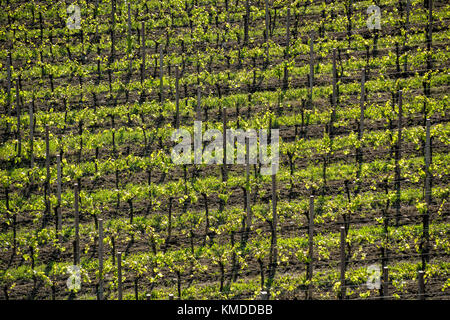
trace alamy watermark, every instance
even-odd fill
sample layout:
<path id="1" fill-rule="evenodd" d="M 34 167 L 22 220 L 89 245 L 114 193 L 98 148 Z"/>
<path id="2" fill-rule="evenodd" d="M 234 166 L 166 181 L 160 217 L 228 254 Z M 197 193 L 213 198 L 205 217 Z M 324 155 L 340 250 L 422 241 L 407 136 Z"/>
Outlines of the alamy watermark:
<path id="1" fill-rule="evenodd" d="M 381 271 L 379 266 L 377 265 L 371 265 L 367 268 L 368 278 L 366 284 L 367 288 L 370 289 L 380 289 L 381 285 Z"/>
<path id="2" fill-rule="evenodd" d="M 67 267 L 67 271 L 70 275 L 66 282 L 67 287 L 71 290 L 80 290 L 81 286 L 81 271 L 79 266 L 75 265 L 72 265 Z"/>
<path id="3" fill-rule="evenodd" d="M 366 22 L 367 27 L 371 30 L 375 29 L 380 30 L 381 30 L 381 8 L 375 5 L 372 5 L 367 8 L 367 12 L 370 16 L 368 18 Z"/>
<path id="4" fill-rule="evenodd" d="M 66 11 L 68 15 L 68 17 L 66 21 L 66 25 L 68 29 L 73 30 L 77 30 L 81 28 L 81 11 L 79 6 L 77 5 L 73 5 L 73 4 L 68 6 Z"/>
<path id="5" fill-rule="evenodd" d="M 226 129 L 225 136 L 226 144 L 224 157 L 224 133 L 216 129 L 209 129 L 202 133 L 202 121 L 194 121 L 193 136 L 193 140 L 190 132 L 186 129 L 176 129 L 172 134 L 171 139 L 174 143 L 181 138 L 180 142 L 174 146 L 171 152 L 171 157 L 174 164 L 223 164 L 225 159 L 225 164 L 247 164 L 245 163 L 254 164 L 261 163 L 261 175 L 272 175 L 277 173 L 279 168 L 279 129 L 270 129 L 270 145 L 268 142 L 268 133 L 266 129 L 261 129 L 257 131 L 253 129 L 249 129 L 245 131 L 241 129 Z M 209 142 L 204 146 L 202 142 Z M 193 143 L 193 153 L 192 150 L 192 141 Z M 249 152 L 247 155 L 247 148 Z"/>

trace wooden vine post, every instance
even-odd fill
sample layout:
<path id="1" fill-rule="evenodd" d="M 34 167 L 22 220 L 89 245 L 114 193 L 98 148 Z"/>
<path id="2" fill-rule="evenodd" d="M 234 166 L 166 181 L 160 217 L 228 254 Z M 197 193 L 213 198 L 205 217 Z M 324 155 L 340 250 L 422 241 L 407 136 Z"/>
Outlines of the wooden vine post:
<path id="1" fill-rule="evenodd" d="M 308 251 L 307 274 L 308 285 L 307 294 L 307 299 L 312 301 L 313 296 L 312 291 L 313 293 L 312 282 L 313 275 L 314 253 L 314 244 L 313 240 L 314 232 L 314 195 L 310 195 L 309 208 L 308 231 Z"/>
<path id="2" fill-rule="evenodd" d="M 46 163 L 45 161 L 46 169 L 46 182 L 47 188 L 49 188 L 50 176 L 50 155 L 49 136 L 49 126 L 47 123 L 45 126 L 45 135 L 46 153 Z"/>
<path id="3" fill-rule="evenodd" d="M 16 107 L 17 127 L 17 153 L 17 157 L 20 158 L 21 156 L 21 123 L 20 125 L 21 119 L 21 110 L 20 105 L 19 86 L 19 80 L 17 80 L 16 83 Z"/>
<path id="4" fill-rule="evenodd" d="M 345 277 L 346 269 L 346 254 L 345 250 L 346 242 L 346 231 L 344 226 L 341 226 L 340 229 L 340 281 L 341 285 L 340 288 L 340 292 L 339 299 L 342 300 L 346 299 L 346 281 Z"/>
<path id="5" fill-rule="evenodd" d="M 175 67 L 175 73 L 176 79 L 175 84 L 176 100 L 175 98 L 176 104 L 176 111 L 175 128 L 178 129 L 179 129 L 180 120 L 179 109 L 179 71 L 179 67 L 177 64 Z"/>
<path id="6" fill-rule="evenodd" d="M 269 64 L 269 27 L 270 29 L 269 22 L 269 1 L 267 0 L 265 0 L 265 35 L 264 39 L 266 47 L 265 48 L 265 57 L 264 68 L 266 68 Z"/>
<path id="7" fill-rule="evenodd" d="M 245 0 L 245 8 L 246 12 L 244 16 L 244 46 L 247 46 L 249 41 L 249 37 L 248 33 L 249 31 L 249 27 L 250 9 L 249 0 Z"/>
<path id="8" fill-rule="evenodd" d="M 127 48 L 129 63 L 129 67 L 128 65 L 129 71 L 128 71 L 129 73 L 131 77 L 132 71 L 132 44 L 131 46 L 132 39 L 132 35 L 131 16 L 131 4 L 132 3 L 128 2 L 128 18 L 127 22 L 128 26 L 127 31 Z"/>
<path id="9" fill-rule="evenodd" d="M 97 62 L 97 77 L 96 84 L 98 85 L 100 82 L 102 77 L 101 76 L 101 57 L 100 59 L 101 51 L 100 46 L 97 46 L 97 57 L 98 55 Z M 66 105 L 66 100 L 64 100 L 64 104 Z M 65 109 L 67 110 L 66 107 Z"/>
<path id="10" fill-rule="evenodd" d="M 287 8 L 286 27 L 286 39 L 285 58 L 285 62 L 288 63 L 290 55 L 289 48 L 290 50 L 290 7 Z M 288 76 L 289 78 L 288 71 L 288 67 L 285 63 L 284 70 L 283 85 L 283 89 L 286 90 L 288 89 Z"/>
<path id="11" fill-rule="evenodd" d="M 61 169 L 61 159 L 60 154 L 56 154 L 57 164 L 57 199 L 56 216 L 56 220 L 57 220 L 56 224 L 56 228 L 58 239 L 61 243 L 62 241 L 62 237 L 61 233 L 62 229 L 62 225 L 61 206 L 61 174 L 62 176 Z"/>
<path id="12" fill-rule="evenodd" d="M 249 137 L 245 137 L 246 149 L 246 200 L 245 198 L 246 204 L 246 229 L 244 238 L 246 243 L 249 238 L 249 236 L 251 228 L 252 219 L 251 215 L 250 194 L 250 142 Z"/>
<path id="13" fill-rule="evenodd" d="M 430 71 L 432 68 L 432 37 L 433 21 L 432 12 L 433 2 L 432 0 L 428 0 L 428 20 L 426 36 L 427 52 L 427 70 Z M 427 75 L 425 82 L 426 92 L 426 96 L 429 97 L 431 93 L 430 91 L 431 89 L 431 74 L 432 73 L 428 72 Z"/>
<path id="14" fill-rule="evenodd" d="M 410 0 L 406 0 L 406 15 L 404 27 L 405 33 L 405 38 L 403 48 L 403 53 L 406 53 L 408 48 L 407 45 L 409 29 L 410 5 L 411 6 Z M 404 59 L 404 67 L 403 67 L 405 74 L 408 70 L 408 56 L 409 55 L 405 54 Z"/>
<path id="15" fill-rule="evenodd" d="M 400 225 L 399 224 L 400 217 L 400 213 L 401 205 L 400 207 L 401 186 L 400 181 L 401 183 L 401 171 L 399 162 L 401 158 L 401 152 L 402 130 L 402 89 L 398 93 L 398 134 L 395 152 L 395 179 L 396 201 L 395 205 L 396 209 L 396 226 Z"/>
<path id="16" fill-rule="evenodd" d="M 333 75 L 332 84 L 332 106 L 333 108 L 330 120 L 329 132 L 331 140 L 333 137 L 333 124 L 336 119 L 337 102 L 338 98 L 337 85 L 337 78 L 336 57 L 336 50 L 337 49 L 333 48 L 333 52 L 332 73 L 332 77 Z"/>
<path id="17" fill-rule="evenodd" d="M 360 192 L 361 184 L 361 174 L 363 159 L 363 154 L 361 144 L 362 146 L 362 142 L 364 127 L 364 123 L 365 101 L 365 68 L 363 68 L 362 71 L 361 85 L 360 106 L 360 118 L 358 126 L 358 140 L 359 144 L 356 150 L 356 158 L 358 166 L 356 177 L 356 181 L 357 185 L 356 187 L 355 194 L 358 194 Z"/>
<path id="18" fill-rule="evenodd" d="M 277 262 L 277 224 L 278 220 L 277 211 L 277 193 L 276 174 L 274 173 L 274 169 L 272 166 L 272 173 L 271 177 L 272 183 L 272 213 L 271 234 L 271 238 L 270 256 L 269 258 L 270 262 L 269 268 L 268 286 L 269 291 L 270 289 L 275 277 Z"/>
<path id="19" fill-rule="evenodd" d="M 201 121 L 202 120 L 201 113 L 201 89 L 199 85 L 197 88 L 197 97 L 196 114 L 196 119 L 197 121 Z"/>
<path id="20" fill-rule="evenodd" d="M 222 176 L 222 182 L 226 182 L 227 180 L 227 166 L 226 162 L 227 144 L 227 137 L 226 133 L 227 121 L 227 108 L 225 107 L 223 107 L 222 122 L 223 120 L 223 157 Z"/>
<path id="21" fill-rule="evenodd" d="M 423 270 L 419 270 L 418 273 L 418 300 L 425 300 L 425 291 L 424 276 L 424 272 Z"/>
<path id="22" fill-rule="evenodd" d="M 122 262 L 122 254 L 121 252 L 117 252 L 117 264 L 118 272 L 118 300 L 122 300 Z"/>
<path id="23" fill-rule="evenodd" d="M 39 11 L 39 18 L 40 34 L 40 43 L 42 46 L 43 42 L 43 22 L 42 13 L 43 12 Z"/>
<path id="24" fill-rule="evenodd" d="M 30 156 L 30 169 L 33 169 L 34 165 L 34 97 L 33 95 L 32 102 L 29 107 L 29 127 L 30 135 L 29 139 L 30 151 L 29 150 Z"/>
<path id="25" fill-rule="evenodd" d="M 314 81 L 314 32 L 311 31 L 310 36 L 310 50 L 309 63 L 310 71 L 308 79 L 309 85 L 309 92 L 308 100 L 309 108 L 312 112 L 313 89 Z M 309 115 L 308 118 L 309 120 Z"/>
<path id="26" fill-rule="evenodd" d="M 50 193 L 50 157 L 49 136 L 49 127 L 47 123 L 45 126 L 45 137 L 46 153 L 45 151 L 46 157 L 45 163 L 46 169 L 46 176 L 44 189 L 45 205 L 45 211 L 43 219 L 43 229 L 46 225 L 47 220 L 50 212 L 50 199 L 49 201 Z"/>
<path id="27" fill-rule="evenodd" d="M 353 0 L 349 0 L 348 3 L 348 5 L 346 9 L 347 21 L 347 34 L 349 48 L 351 46 L 352 30 L 352 23 L 353 5 Z"/>
<path id="28" fill-rule="evenodd" d="M 260 291 L 260 300 L 269 300 L 269 296 L 267 291 Z"/>
<path id="29" fill-rule="evenodd" d="M 432 43 L 432 39 L 433 19 L 432 12 L 433 6 L 433 2 L 432 0 L 428 0 L 428 18 L 427 37 L 427 49 L 429 53 L 431 53 Z M 431 69 L 431 55 L 428 56 L 428 60 L 429 66 L 428 64 L 428 69 Z"/>
<path id="30" fill-rule="evenodd" d="M 145 73 L 145 63 L 146 65 L 145 58 L 145 23 L 146 22 L 142 21 L 141 26 L 141 39 L 142 43 L 141 48 L 141 55 L 142 59 L 141 70 L 141 85 L 144 81 Z"/>
<path id="31" fill-rule="evenodd" d="M 16 253 L 16 246 L 17 240 L 16 233 L 16 214 L 14 214 L 12 215 L 13 223 L 12 221 L 13 233 L 13 245 L 11 258 L 12 256 L 13 258 Z M 6 215 L 9 220 L 10 218 L 10 214 L 11 214 L 9 202 L 10 197 L 9 196 L 9 182 L 5 187 L 5 203 Z"/>
<path id="32" fill-rule="evenodd" d="M 116 7 L 115 0 L 112 0 L 111 3 L 111 28 L 110 32 L 111 36 L 111 52 L 110 61 L 111 63 L 114 62 L 115 52 L 115 33 L 114 35 L 115 29 L 115 13 Z"/>
<path id="33" fill-rule="evenodd" d="M 385 207 L 382 209 L 383 225 L 383 236 L 381 248 L 381 264 L 383 268 L 387 267 L 389 256 L 388 258 L 389 230 L 389 221 L 388 212 L 389 204 L 389 200 L 388 200 Z M 386 194 L 388 191 L 387 181 L 384 181 L 383 183 L 385 190 Z"/>
<path id="34" fill-rule="evenodd" d="M 80 120 L 79 123 L 78 128 L 79 126 L 79 133 L 78 131 L 79 137 L 79 147 L 78 160 L 78 164 L 80 164 L 82 160 L 83 144 L 83 120 Z"/>
<path id="35" fill-rule="evenodd" d="M 382 291 L 382 296 L 383 298 L 387 298 L 389 295 L 389 277 L 388 273 L 389 269 L 387 266 L 384 266 L 382 272 L 383 272 Z"/>
<path id="36" fill-rule="evenodd" d="M 429 218 L 431 206 L 432 179 L 432 175 L 430 169 L 432 157 L 431 156 L 431 142 L 430 129 L 431 125 L 430 123 L 430 119 L 426 119 L 426 130 L 425 153 L 425 195 L 426 209 L 422 219 L 423 221 L 423 228 L 422 251 L 422 270 L 425 270 L 426 265 L 429 261 Z"/>
<path id="37" fill-rule="evenodd" d="M 11 117 L 11 73 L 12 61 L 11 52 L 9 51 L 8 50 L 7 67 L 7 113 L 8 117 Z M 10 127 L 9 122 L 7 122 L 7 133 L 9 133 Z"/>
<path id="38" fill-rule="evenodd" d="M 80 261 L 80 255 L 79 244 L 80 246 L 79 240 L 80 242 L 79 235 L 79 196 L 78 183 L 74 183 L 74 204 L 75 218 L 74 222 L 75 226 L 75 231 L 74 252 L 74 265 L 78 265 Z"/>
<path id="39" fill-rule="evenodd" d="M 104 238 L 103 231 L 103 219 L 98 219 L 98 223 L 99 243 L 98 249 L 99 269 L 99 275 L 98 294 L 98 300 L 103 300 L 103 236 Z"/>
<path id="40" fill-rule="evenodd" d="M 163 65 L 164 59 L 163 46 L 161 45 L 159 49 L 160 67 L 160 86 L 159 91 L 160 89 L 159 96 L 161 105 L 163 101 L 163 74 L 164 76 L 163 69 Z M 162 106 L 161 107 L 162 109 Z"/>

